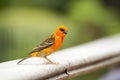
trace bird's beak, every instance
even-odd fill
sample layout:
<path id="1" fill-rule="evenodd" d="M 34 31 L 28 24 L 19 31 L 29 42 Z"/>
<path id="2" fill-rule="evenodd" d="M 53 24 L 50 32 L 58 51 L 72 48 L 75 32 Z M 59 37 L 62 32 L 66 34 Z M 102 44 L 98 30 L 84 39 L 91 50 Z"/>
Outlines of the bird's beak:
<path id="1" fill-rule="evenodd" d="M 69 32 L 66 30 L 65 29 L 64 34 L 67 34 Z"/>

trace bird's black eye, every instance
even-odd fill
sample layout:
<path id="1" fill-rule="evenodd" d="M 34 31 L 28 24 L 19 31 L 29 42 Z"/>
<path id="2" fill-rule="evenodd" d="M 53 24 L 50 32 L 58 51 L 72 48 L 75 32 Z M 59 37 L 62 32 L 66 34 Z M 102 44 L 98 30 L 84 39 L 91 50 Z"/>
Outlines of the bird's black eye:
<path id="1" fill-rule="evenodd" d="M 66 31 L 62 28 L 60 28 L 60 31 Z"/>

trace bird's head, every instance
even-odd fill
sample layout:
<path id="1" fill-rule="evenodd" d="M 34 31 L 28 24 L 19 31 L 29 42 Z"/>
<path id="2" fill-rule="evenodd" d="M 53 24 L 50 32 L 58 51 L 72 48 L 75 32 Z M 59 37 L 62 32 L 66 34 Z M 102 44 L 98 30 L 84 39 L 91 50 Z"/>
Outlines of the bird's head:
<path id="1" fill-rule="evenodd" d="M 56 31 L 56 35 L 59 36 L 63 37 L 67 34 L 68 30 L 69 29 L 65 26 L 58 26 L 57 30 Z"/>

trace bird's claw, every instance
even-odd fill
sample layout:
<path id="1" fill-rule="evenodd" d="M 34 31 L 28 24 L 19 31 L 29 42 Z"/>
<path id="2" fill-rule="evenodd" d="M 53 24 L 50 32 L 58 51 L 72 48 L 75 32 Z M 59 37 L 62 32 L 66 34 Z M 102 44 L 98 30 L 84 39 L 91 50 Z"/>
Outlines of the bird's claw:
<path id="1" fill-rule="evenodd" d="M 60 63 L 54 62 L 46 62 L 46 64 L 58 64 Z"/>

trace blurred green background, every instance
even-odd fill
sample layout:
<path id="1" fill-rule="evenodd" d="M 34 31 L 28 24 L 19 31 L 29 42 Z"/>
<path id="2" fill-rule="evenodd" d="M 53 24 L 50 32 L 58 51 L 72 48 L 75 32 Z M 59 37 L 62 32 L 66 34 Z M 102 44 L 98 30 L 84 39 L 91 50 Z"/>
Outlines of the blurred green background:
<path id="1" fill-rule="evenodd" d="M 69 32 L 65 39 L 64 44 L 63 44 L 61 49 L 70 47 L 82 44 L 89 41 L 97 39 L 103 37 L 119 33 L 120 31 L 120 1 L 118 0 L 0 0 L 0 62 L 21 58 L 27 55 L 28 52 L 37 45 L 45 39 L 51 34 L 55 31 L 56 27 L 60 25 L 64 25 L 68 27 L 69 28 Z M 74 80 L 78 80 L 80 79 L 76 79 Z"/>

